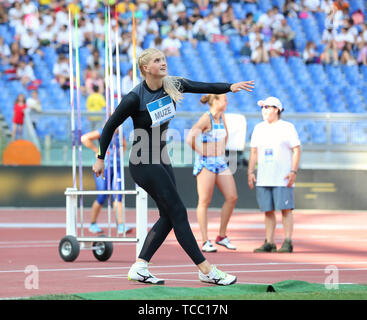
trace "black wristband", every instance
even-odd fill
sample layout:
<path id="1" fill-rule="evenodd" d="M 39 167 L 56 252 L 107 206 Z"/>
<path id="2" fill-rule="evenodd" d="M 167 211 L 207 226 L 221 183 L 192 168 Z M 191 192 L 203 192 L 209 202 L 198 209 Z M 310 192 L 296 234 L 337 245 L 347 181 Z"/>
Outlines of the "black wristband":
<path id="1" fill-rule="evenodd" d="M 297 171 L 296 170 L 292 170 L 289 172 L 294 172 L 292 173 L 297 174 Z"/>

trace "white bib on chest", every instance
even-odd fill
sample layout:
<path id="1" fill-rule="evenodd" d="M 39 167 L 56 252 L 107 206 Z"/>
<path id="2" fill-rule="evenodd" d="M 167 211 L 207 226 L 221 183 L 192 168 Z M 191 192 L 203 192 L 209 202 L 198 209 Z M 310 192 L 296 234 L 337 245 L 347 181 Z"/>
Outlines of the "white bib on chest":
<path id="1" fill-rule="evenodd" d="M 147 104 L 147 108 L 149 113 L 152 120 L 152 124 L 151 127 L 155 127 L 160 125 L 166 122 L 174 117 L 176 112 L 172 99 L 170 96 L 166 96 L 161 98 Z"/>

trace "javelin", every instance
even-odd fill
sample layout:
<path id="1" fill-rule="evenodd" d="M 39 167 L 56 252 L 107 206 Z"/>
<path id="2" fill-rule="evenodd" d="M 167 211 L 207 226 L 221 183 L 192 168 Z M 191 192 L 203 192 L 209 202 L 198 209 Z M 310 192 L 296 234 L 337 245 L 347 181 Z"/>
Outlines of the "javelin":
<path id="1" fill-rule="evenodd" d="M 78 28 L 77 13 L 75 13 L 75 24 L 76 50 L 75 48 L 76 54 L 76 83 L 77 105 L 77 109 L 78 131 L 78 145 L 79 175 L 79 179 L 80 191 L 84 190 L 83 189 L 82 163 L 82 155 L 81 132 L 81 123 L 80 100 L 80 72 L 79 57 Z M 80 199 L 80 205 L 81 227 L 81 232 L 82 232 L 81 236 L 83 236 L 83 197 L 81 194 Z"/>
<path id="2" fill-rule="evenodd" d="M 116 75 L 117 103 L 121 102 L 121 94 L 120 73 L 120 68 L 119 45 L 119 40 L 117 10 L 115 7 L 115 31 L 116 61 Z M 121 124 L 119 128 L 119 136 L 120 168 L 120 174 L 121 190 L 123 191 L 125 190 L 124 161 L 124 149 L 123 124 Z M 122 196 L 122 213 L 123 233 L 124 238 L 126 234 L 125 219 L 126 221 L 125 206 L 125 193 Z"/>
<path id="3" fill-rule="evenodd" d="M 70 95 L 71 117 L 72 144 L 72 172 L 73 182 L 73 186 L 75 189 L 77 184 L 76 179 L 76 150 L 75 131 L 74 98 L 74 81 L 73 58 L 72 38 L 71 23 L 71 10 L 69 9 L 68 17 L 69 23 L 69 71 Z"/>
<path id="4" fill-rule="evenodd" d="M 109 35 L 108 28 L 107 7 L 105 7 L 105 86 L 106 108 L 106 121 L 108 120 L 110 116 L 109 93 L 109 58 L 108 37 L 108 33 Z M 107 189 L 110 190 L 111 188 L 111 183 L 110 160 L 110 150 L 108 150 L 107 161 L 108 161 L 107 168 Z M 109 228 L 108 233 L 109 233 L 109 237 L 111 237 L 111 231 L 110 227 L 111 221 L 111 197 L 109 194 L 108 199 L 108 224 Z"/>
<path id="5" fill-rule="evenodd" d="M 132 14 L 133 28 L 132 32 L 133 48 L 133 85 L 135 88 L 137 80 L 136 69 L 136 49 L 135 32 L 136 27 L 135 24 L 135 6 L 133 3 L 132 10 Z"/>
<path id="6" fill-rule="evenodd" d="M 110 72 L 109 76 L 110 86 L 110 97 L 111 103 L 110 101 L 111 114 L 113 113 L 115 108 L 114 107 L 115 103 L 114 94 L 113 64 L 112 53 L 112 46 L 111 31 L 112 33 L 111 24 L 111 8 L 112 7 L 108 6 L 108 32 L 109 54 L 109 68 Z M 114 183 L 113 190 L 117 190 L 117 159 L 116 144 L 116 140 L 117 138 L 115 134 L 113 136 L 113 167 Z M 115 212 L 116 224 L 118 230 L 118 197 L 115 197 Z"/>

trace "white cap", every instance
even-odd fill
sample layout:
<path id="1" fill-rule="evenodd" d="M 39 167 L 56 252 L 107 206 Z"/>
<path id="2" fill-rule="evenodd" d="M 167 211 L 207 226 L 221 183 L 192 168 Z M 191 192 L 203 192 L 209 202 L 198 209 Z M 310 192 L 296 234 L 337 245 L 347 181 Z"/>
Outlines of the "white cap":
<path id="1" fill-rule="evenodd" d="M 278 98 L 274 97 L 269 97 L 264 100 L 260 100 L 257 102 L 258 106 L 260 106 L 261 107 L 266 105 L 271 106 L 277 107 L 281 112 L 284 110 L 282 104 Z"/>

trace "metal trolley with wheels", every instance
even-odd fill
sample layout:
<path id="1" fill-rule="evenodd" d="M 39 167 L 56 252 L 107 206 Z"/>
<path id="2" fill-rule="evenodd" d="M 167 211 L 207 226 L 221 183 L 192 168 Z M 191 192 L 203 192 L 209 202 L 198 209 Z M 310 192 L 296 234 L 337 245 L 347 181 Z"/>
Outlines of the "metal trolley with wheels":
<path id="1" fill-rule="evenodd" d="M 147 233 L 147 194 L 143 189 L 139 188 L 135 190 L 129 191 L 79 191 L 75 188 L 67 188 L 65 192 L 66 198 L 66 236 L 62 238 L 59 244 L 59 253 L 62 259 L 66 262 L 71 262 L 77 259 L 81 250 L 92 250 L 94 257 L 100 261 L 106 261 L 112 256 L 113 250 L 113 242 L 132 242 L 136 243 L 136 258 L 140 252 Z M 136 195 L 136 237 L 126 237 L 125 231 L 122 237 L 111 237 L 110 214 L 108 218 L 109 222 L 109 232 L 108 236 L 104 235 L 93 237 L 85 237 L 83 225 L 83 210 L 82 206 L 78 209 L 78 196 L 97 195 L 100 194 L 114 195 L 112 194 L 132 195 Z M 80 226 L 80 236 L 78 236 L 78 223 Z M 78 215 L 79 210 L 80 222 L 77 221 Z"/>

